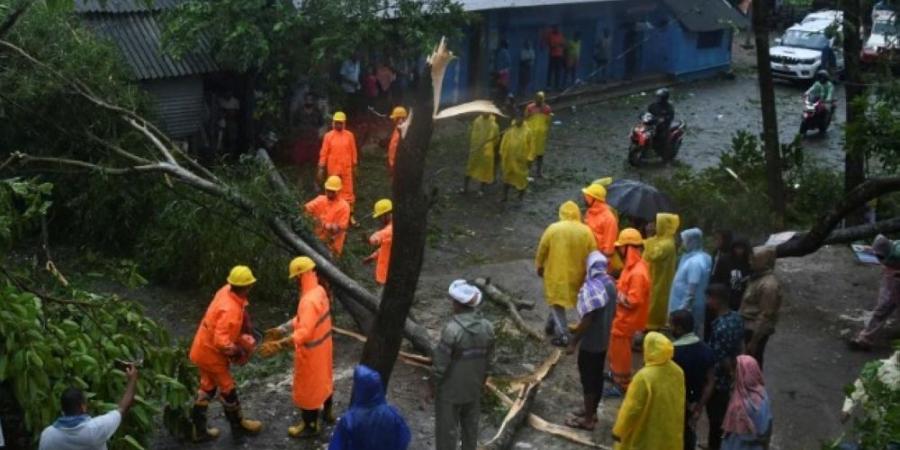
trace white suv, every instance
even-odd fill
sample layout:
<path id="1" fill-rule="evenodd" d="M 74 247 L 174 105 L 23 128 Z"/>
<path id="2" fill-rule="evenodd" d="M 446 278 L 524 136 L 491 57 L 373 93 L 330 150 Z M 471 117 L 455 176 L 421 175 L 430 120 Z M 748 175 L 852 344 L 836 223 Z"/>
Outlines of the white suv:
<path id="1" fill-rule="evenodd" d="M 770 49 L 771 69 L 774 77 L 791 80 L 802 81 L 810 81 L 814 78 L 817 71 L 824 68 L 833 74 L 841 72 L 844 67 L 844 62 L 842 45 L 835 36 L 840 36 L 842 14 L 838 11 L 821 11 L 810 14 L 800 23 L 794 25 L 787 29 L 782 37 L 775 40 L 775 46 Z M 823 62 L 823 58 L 829 59 Z"/>

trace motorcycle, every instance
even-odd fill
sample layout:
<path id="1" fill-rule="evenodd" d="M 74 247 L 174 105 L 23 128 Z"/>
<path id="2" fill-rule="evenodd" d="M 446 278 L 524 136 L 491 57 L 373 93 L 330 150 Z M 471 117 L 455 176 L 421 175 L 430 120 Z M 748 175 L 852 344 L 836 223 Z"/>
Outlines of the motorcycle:
<path id="1" fill-rule="evenodd" d="M 664 148 L 660 149 L 654 145 L 658 119 L 651 112 L 646 112 L 641 115 L 640 123 L 633 127 L 630 137 L 630 144 L 628 154 L 628 163 L 635 167 L 639 167 L 644 159 L 653 151 L 665 162 L 673 160 L 677 155 L 680 149 L 686 128 L 686 123 L 678 120 L 673 120 L 669 128 L 669 134 Z"/>
<path id="2" fill-rule="evenodd" d="M 833 105 L 830 107 L 822 99 L 816 98 L 811 99 L 804 96 L 804 105 L 799 132 L 800 136 L 805 136 L 808 130 L 814 129 L 818 129 L 820 134 L 826 133 L 832 119 Z"/>

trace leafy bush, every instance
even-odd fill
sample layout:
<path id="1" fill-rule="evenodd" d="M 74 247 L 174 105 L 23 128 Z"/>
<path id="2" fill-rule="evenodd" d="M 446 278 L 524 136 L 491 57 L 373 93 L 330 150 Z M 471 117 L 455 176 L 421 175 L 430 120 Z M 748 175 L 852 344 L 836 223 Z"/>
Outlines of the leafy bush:
<path id="1" fill-rule="evenodd" d="M 719 229 L 737 230 L 746 235 L 760 235 L 771 230 L 772 218 L 767 193 L 765 160 L 761 142 L 757 137 L 745 131 L 739 131 L 733 136 L 731 148 L 722 154 L 718 165 L 696 172 L 681 167 L 671 176 L 655 180 L 656 186 L 671 197 L 681 212 L 682 228 L 696 226 L 708 231 Z M 782 173 L 786 186 L 787 214 L 786 221 L 789 226 L 805 227 L 833 205 L 840 198 L 842 182 L 840 174 L 804 161 L 803 149 L 798 141 L 782 145 L 783 164 Z"/>
<path id="2" fill-rule="evenodd" d="M 852 448 L 860 450 L 878 450 L 893 449 L 900 444 L 900 351 L 896 351 L 891 357 L 881 360 L 870 361 L 861 370 L 859 378 L 845 389 L 846 397 L 843 410 L 845 414 L 855 414 L 849 435 L 853 444 L 841 444 L 843 437 L 836 442 L 826 445 L 826 449 L 836 449 Z"/>

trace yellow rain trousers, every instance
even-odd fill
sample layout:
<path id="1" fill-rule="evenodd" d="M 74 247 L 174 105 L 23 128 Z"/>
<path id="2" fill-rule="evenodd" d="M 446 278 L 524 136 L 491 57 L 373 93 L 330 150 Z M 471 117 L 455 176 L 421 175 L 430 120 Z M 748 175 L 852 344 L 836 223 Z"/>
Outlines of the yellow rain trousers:
<path id="1" fill-rule="evenodd" d="M 498 143 L 499 137 L 499 127 L 493 115 L 481 115 L 476 118 L 471 127 L 470 140 L 470 150 L 467 167 L 467 176 L 479 182 L 489 184 L 494 182 L 495 175 L 494 164 L 495 149 Z"/>
<path id="2" fill-rule="evenodd" d="M 581 214 L 577 205 L 571 201 L 567 201 L 560 207 L 559 214 L 560 221 L 550 225 L 543 234 L 537 250 L 535 262 L 538 269 L 542 268 L 545 298 L 549 305 L 569 309 L 575 306 L 578 292 L 585 279 L 586 263 L 588 254 L 596 249 L 596 241 L 589 227 L 581 222 Z"/>
<path id="3" fill-rule="evenodd" d="M 679 215 L 665 213 L 658 213 L 656 219 L 656 236 L 644 240 L 644 250 L 643 257 L 648 263 L 651 281 L 650 307 L 647 326 L 648 330 L 660 330 L 666 325 L 667 320 L 669 297 L 672 283 L 677 265 L 677 256 L 675 238 L 680 222 Z"/>
<path id="4" fill-rule="evenodd" d="M 532 134 L 533 147 L 529 157 L 530 162 L 538 156 L 544 156 L 549 132 L 551 116 L 540 112 L 534 112 L 525 119 L 525 123 Z"/>
<path id="5" fill-rule="evenodd" d="M 614 450 L 683 450 L 683 434 L 685 411 L 685 384 L 683 371 L 678 365 L 671 361 L 674 351 L 673 345 L 663 334 L 652 332 L 647 334 L 643 344 L 645 366 L 636 374 L 628 388 L 612 431 L 616 441 Z"/>
<path id="6" fill-rule="evenodd" d="M 528 165 L 529 161 L 529 157 L 532 153 L 532 143 L 528 128 L 524 125 L 520 126 L 512 126 L 506 130 L 502 139 L 500 149 L 502 172 L 504 183 L 511 185 L 518 190 L 524 190 L 527 186 L 528 182 L 527 178 L 529 169 Z"/>

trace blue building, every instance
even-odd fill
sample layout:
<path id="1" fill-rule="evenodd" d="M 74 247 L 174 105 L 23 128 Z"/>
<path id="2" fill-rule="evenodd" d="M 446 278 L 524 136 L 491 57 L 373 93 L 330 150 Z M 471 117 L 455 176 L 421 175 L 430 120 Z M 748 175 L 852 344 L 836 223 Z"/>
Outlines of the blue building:
<path id="1" fill-rule="evenodd" d="M 495 71 L 498 49 L 502 41 L 507 42 L 511 61 L 510 90 L 516 92 L 522 79 L 519 62 L 521 50 L 526 42 L 532 42 L 536 57 L 531 71 L 530 82 L 523 92 L 528 93 L 547 87 L 549 53 L 546 38 L 551 26 L 558 26 L 568 43 L 578 33 L 580 37 L 580 55 L 575 70 L 576 78 L 582 80 L 595 79 L 601 75 L 609 80 L 636 79 L 653 76 L 666 75 L 676 79 L 697 78 L 730 70 L 733 30 L 747 26 L 747 20 L 725 0 L 462 0 L 465 9 L 477 17 L 462 41 L 453 46 L 460 58 L 449 68 L 444 87 L 444 101 L 453 103 L 485 95 Z M 605 70 L 599 72 L 594 57 L 596 53 L 608 55 Z M 606 52 L 594 52 L 598 48 L 607 48 Z"/>

